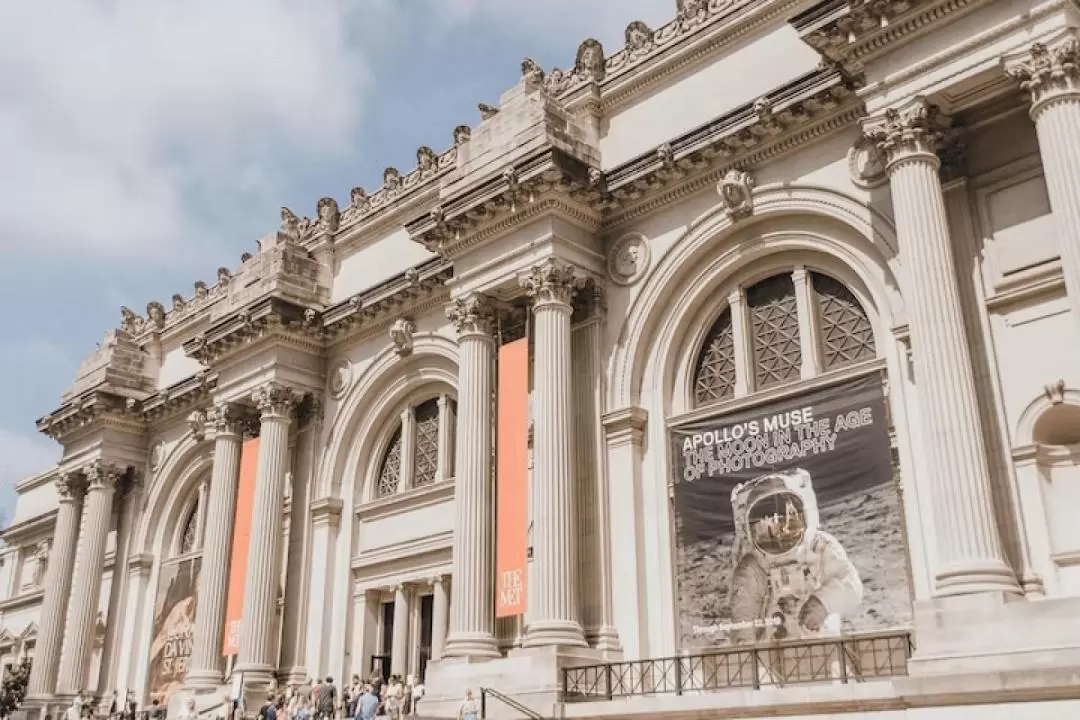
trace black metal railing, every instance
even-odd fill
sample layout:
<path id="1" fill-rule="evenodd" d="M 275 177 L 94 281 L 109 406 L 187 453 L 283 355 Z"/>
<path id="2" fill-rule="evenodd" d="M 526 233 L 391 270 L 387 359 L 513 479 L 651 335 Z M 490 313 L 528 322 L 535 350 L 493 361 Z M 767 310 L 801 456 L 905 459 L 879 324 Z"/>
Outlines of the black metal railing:
<path id="1" fill-rule="evenodd" d="M 728 648 L 699 654 L 563 668 L 562 697 L 564 702 L 597 701 L 635 695 L 670 694 L 731 689 L 759 689 L 764 686 L 782 687 L 786 685 L 835 682 L 846 683 L 906 675 L 908 662 L 913 648 L 910 632 L 844 636 L 835 639 Z"/>
<path id="2" fill-rule="evenodd" d="M 492 688 L 486 687 L 480 687 L 480 717 L 482 720 L 487 717 L 488 697 L 497 700 L 524 716 L 530 720 L 547 720 L 544 716 L 513 698 Z"/>

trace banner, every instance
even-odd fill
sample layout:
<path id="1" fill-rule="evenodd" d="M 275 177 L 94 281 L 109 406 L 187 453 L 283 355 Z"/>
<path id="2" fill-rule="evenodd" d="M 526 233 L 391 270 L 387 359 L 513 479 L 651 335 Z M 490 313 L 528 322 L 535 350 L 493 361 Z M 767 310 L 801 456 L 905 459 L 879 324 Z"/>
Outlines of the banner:
<path id="1" fill-rule="evenodd" d="M 750 410 L 690 423 L 671 430 L 674 480 L 673 497 L 677 543 L 678 604 L 682 647 L 695 648 L 821 637 L 834 634 L 908 627 L 911 621 L 911 599 L 903 513 L 892 459 L 881 376 L 861 378 Z"/>
<path id="2" fill-rule="evenodd" d="M 500 346 L 498 358 L 498 391 L 496 505 L 496 617 L 501 618 L 522 615 L 526 610 L 528 551 L 528 481 L 529 369 L 528 338 L 523 338 Z"/>
<path id="3" fill-rule="evenodd" d="M 240 469 L 228 584 L 225 630 L 222 653 L 224 657 L 239 654 L 240 629 L 242 617 L 253 508 L 257 477 L 259 438 L 244 441 L 241 452 Z"/>
<path id="4" fill-rule="evenodd" d="M 154 610 L 153 630 L 148 669 L 148 685 L 151 699 L 158 699 L 163 707 L 167 707 L 170 696 L 182 687 L 187 674 L 192 649 L 200 566 L 200 559 L 196 558 L 161 566 Z"/>

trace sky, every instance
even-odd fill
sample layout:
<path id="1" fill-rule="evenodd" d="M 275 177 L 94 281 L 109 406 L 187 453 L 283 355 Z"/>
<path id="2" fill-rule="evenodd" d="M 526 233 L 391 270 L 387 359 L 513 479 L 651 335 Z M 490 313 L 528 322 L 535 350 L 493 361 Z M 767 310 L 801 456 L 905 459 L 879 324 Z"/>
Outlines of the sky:
<path id="1" fill-rule="evenodd" d="M 345 208 L 351 186 L 379 187 L 384 167 L 413 168 L 417 146 L 447 149 L 455 125 L 479 123 L 477 103 L 496 104 L 501 93 L 519 81 L 521 60 L 528 55 L 545 68 L 571 66 L 580 41 L 595 36 L 612 52 L 621 46 L 625 26 L 637 19 L 655 28 L 675 15 L 674 0 L 163 0 L 3 0 L 0 9 L 0 302 L 7 310 L 8 324 L 0 345 L 0 516 L 12 518 L 15 482 L 56 464 L 62 448 L 36 431 L 34 420 L 56 408 L 82 360 L 109 329 L 119 325 L 122 304 L 141 312 L 154 299 L 167 305 L 173 293 L 191 294 L 195 280 L 213 281 L 217 266 L 235 267 L 259 237 L 277 228 L 280 206 L 313 216 L 317 198 L 331 194 Z"/>

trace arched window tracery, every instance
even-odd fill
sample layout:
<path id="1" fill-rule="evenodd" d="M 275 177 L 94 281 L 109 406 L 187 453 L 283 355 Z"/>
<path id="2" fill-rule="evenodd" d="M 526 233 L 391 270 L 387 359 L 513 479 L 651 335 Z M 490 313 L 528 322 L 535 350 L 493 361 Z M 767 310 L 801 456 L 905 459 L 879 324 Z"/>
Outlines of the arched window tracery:
<path id="1" fill-rule="evenodd" d="M 200 505 L 197 500 L 189 512 L 182 529 L 179 546 L 179 555 L 185 555 L 195 551 L 198 546 L 198 537 Z"/>
<path id="2" fill-rule="evenodd" d="M 877 355 L 872 324 L 865 310 L 850 289 L 829 275 L 796 267 L 792 271 L 776 274 L 738 288 L 706 334 L 694 364 L 693 399 L 697 406 L 706 405 L 874 359 Z M 746 366 L 742 373 L 744 387 L 739 388 L 739 363 Z"/>
<path id="3" fill-rule="evenodd" d="M 409 407 L 403 412 L 380 461 L 373 494 L 376 499 L 390 496 L 406 490 L 432 485 L 453 477 L 453 433 L 456 414 L 456 403 L 445 394 Z"/>

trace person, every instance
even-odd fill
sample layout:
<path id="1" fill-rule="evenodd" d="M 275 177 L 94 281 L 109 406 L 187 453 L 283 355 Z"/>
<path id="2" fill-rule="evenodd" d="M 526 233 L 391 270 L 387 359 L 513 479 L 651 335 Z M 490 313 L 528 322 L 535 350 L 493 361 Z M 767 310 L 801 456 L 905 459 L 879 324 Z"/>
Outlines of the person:
<path id="1" fill-rule="evenodd" d="M 404 693 L 404 687 L 399 676 L 395 674 L 391 676 L 386 695 L 386 713 L 394 720 L 398 720 L 401 716 L 403 707 Z"/>
<path id="2" fill-rule="evenodd" d="M 309 697 L 298 697 L 296 708 L 294 714 L 294 720 L 311 720 L 311 710 Z"/>
<path id="3" fill-rule="evenodd" d="M 358 704 L 357 712 L 360 720 L 374 720 L 380 703 L 379 698 L 374 692 L 372 686 L 369 684 L 364 686 L 363 693 Z"/>
<path id="4" fill-rule="evenodd" d="M 259 720 L 277 720 L 277 711 L 275 705 L 275 697 L 271 694 L 259 710 L 258 715 Z"/>
<path id="5" fill-rule="evenodd" d="M 479 705 L 473 697 L 473 693 L 471 688 L 465 689 L 465 698 L 459 707 L 458 712 L 458 720 L 478 720 L 480 713 Z"/>
<path id="6" fill-rule="evenodd" d="M 337 690 L 333 683 L 333 678 L 328 676 L 319 690 L 316 710 L 319 720 L 333 720 L 337 697 Z"/>
<path id="7" fill-rule="evenodd" d="M 425 695 L 426 690 L 422 678 L 420 678 L 413 684 L 411 694 L 412 698 L 411 713 L 415 717 L 418 713 L 418 705 Z"/>

